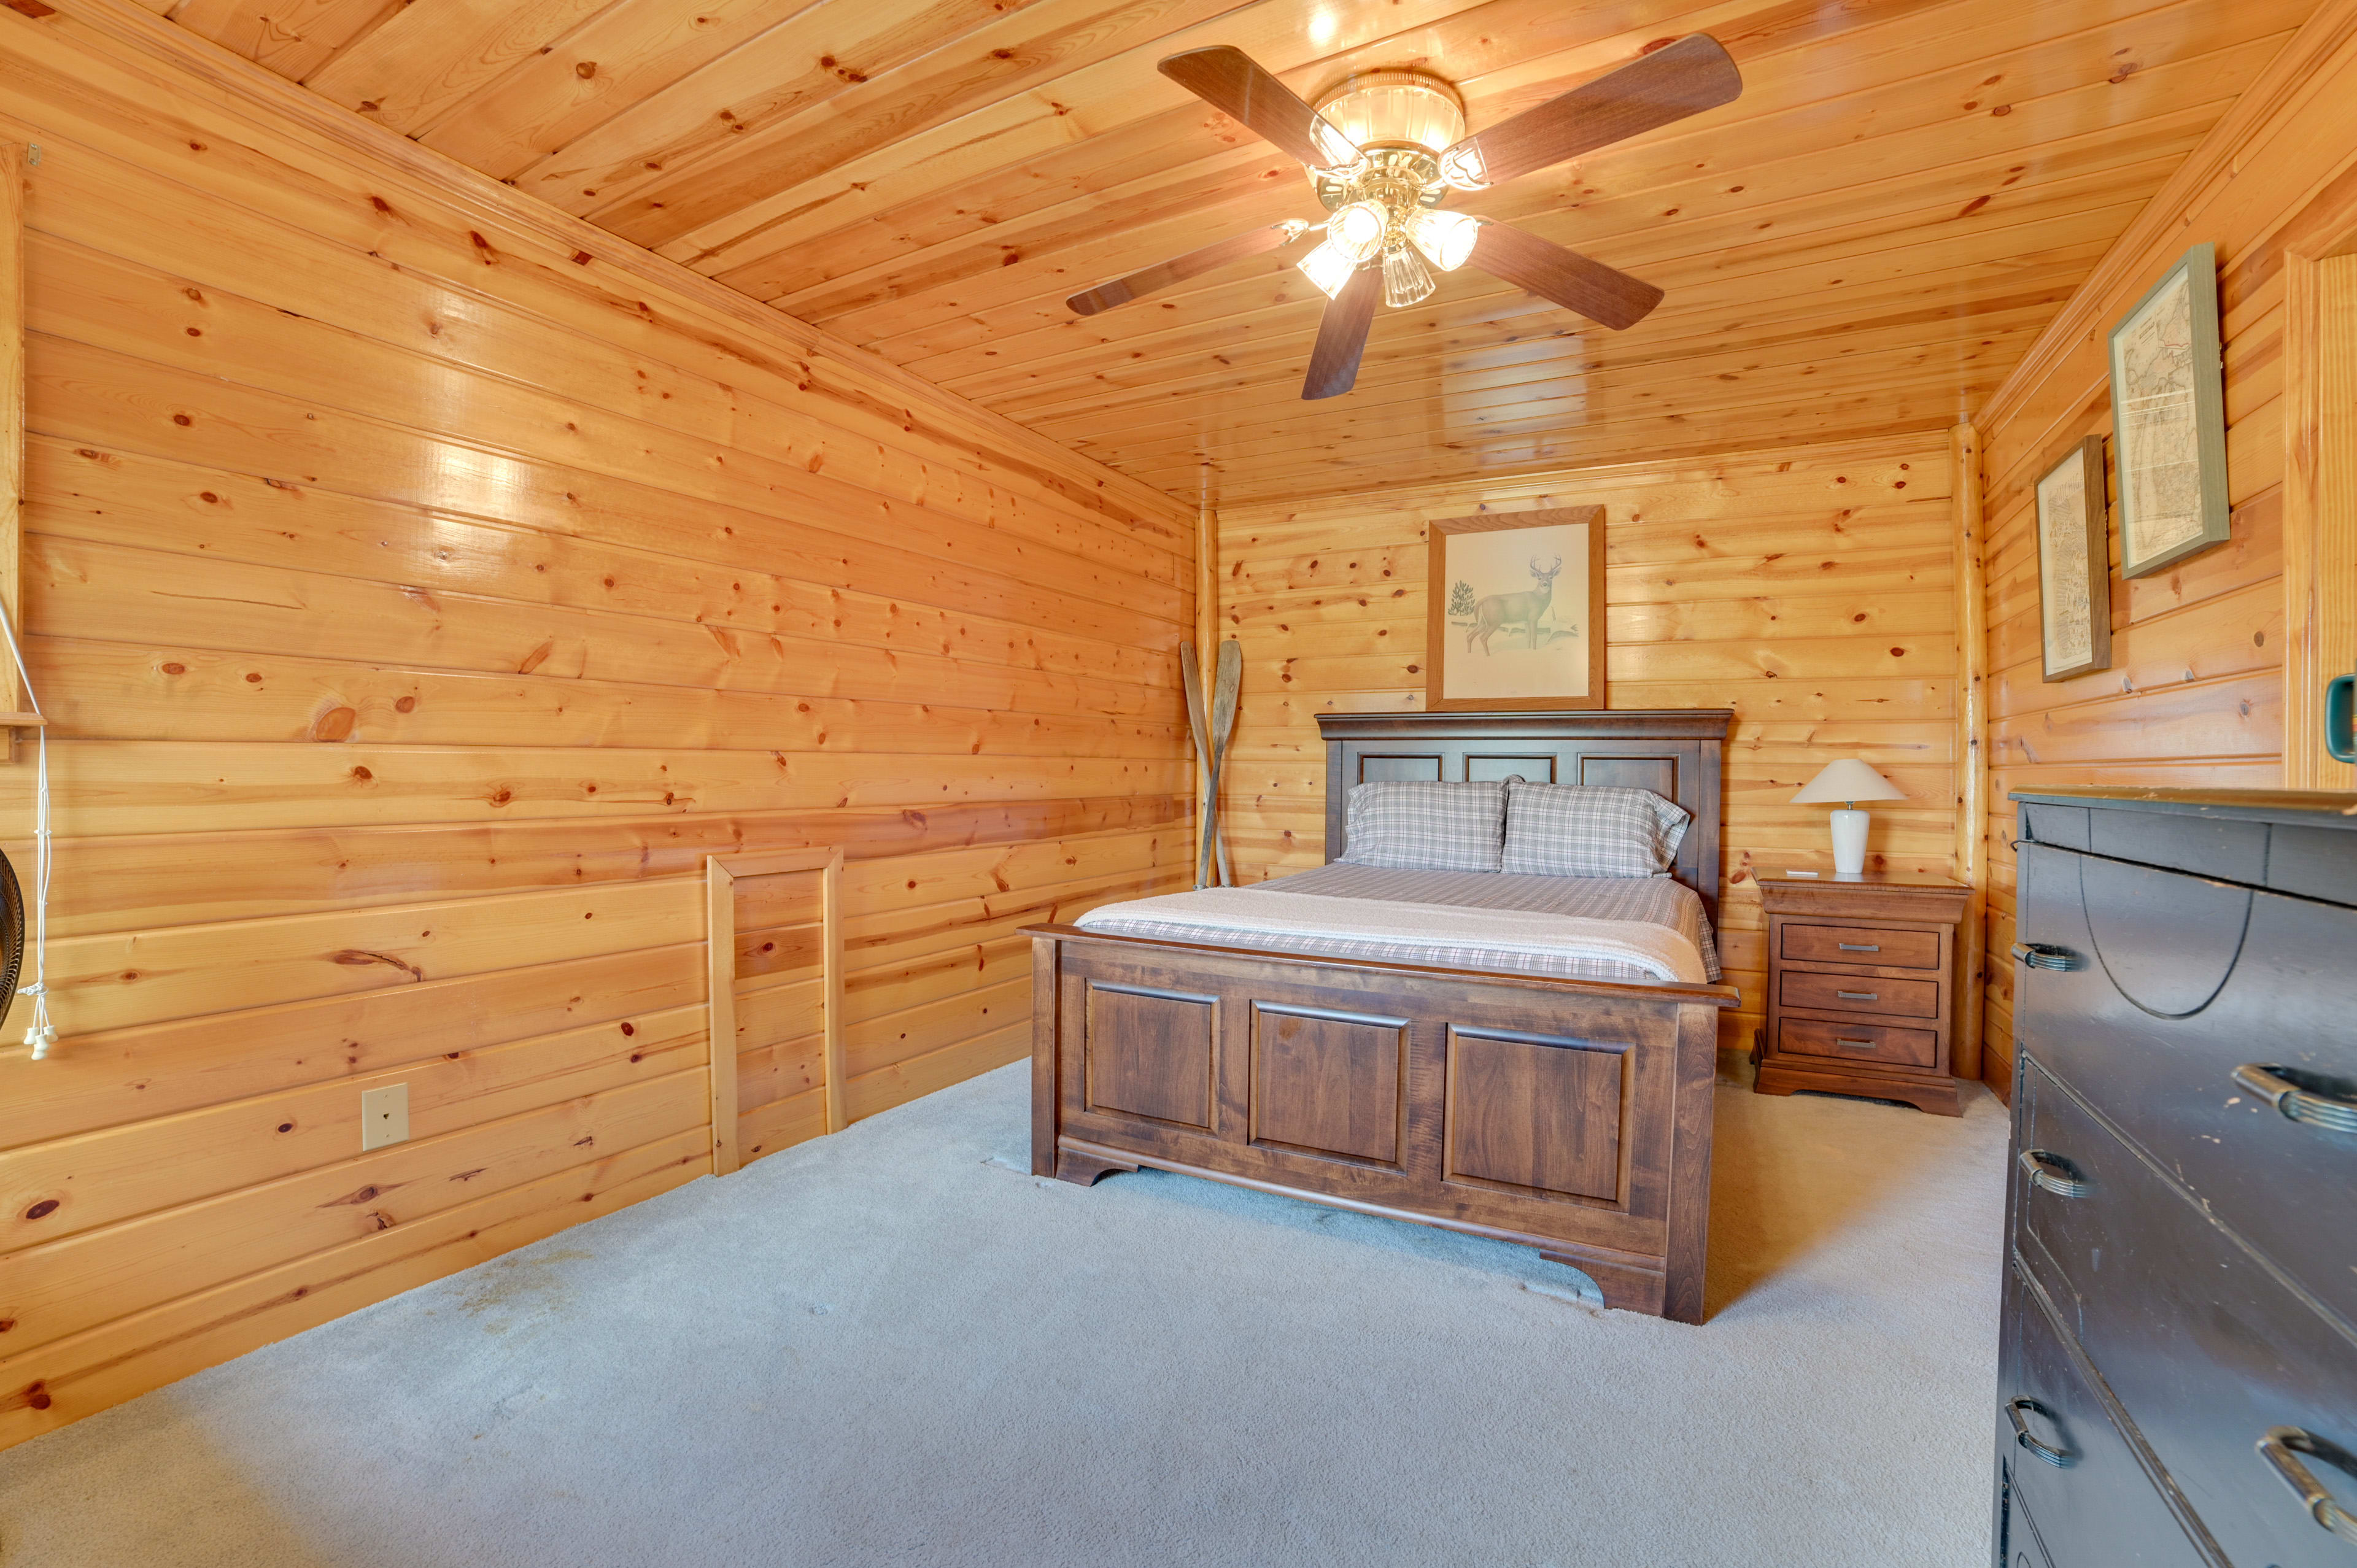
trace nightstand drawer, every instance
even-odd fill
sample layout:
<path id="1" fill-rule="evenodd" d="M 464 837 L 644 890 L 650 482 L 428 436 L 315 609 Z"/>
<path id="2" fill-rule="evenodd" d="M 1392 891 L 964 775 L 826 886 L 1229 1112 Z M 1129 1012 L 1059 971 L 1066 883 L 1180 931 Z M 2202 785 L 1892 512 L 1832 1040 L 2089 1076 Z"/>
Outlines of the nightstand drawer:
<path id="1" fill-rule="evenodd" d="M 1930 1018 L 1937 1018 L 1941 1012 L 1941 987 L 1938 982 L 1792 972 L 1781 973 L 1779 1001 L 1783 1007 Z"/>
<path id="2" fill-rule="evenodd" d="M 1937 1062 L 1938 1031 L 1868 1024 L 1846 1024 L 1786 1016 L 1780 1019 L 1775 1047 L 1779 1052 L 1835 1058 L 1878 1062 L 1929 1069 Z"/>
<path id="3" fill-rule="evenodd" d="M 1781 956 L 1788 960 L 1936 970 L 1940 965 L 1942 940 L 1939 932 L 1787 923 L 1782 929 Z"/>

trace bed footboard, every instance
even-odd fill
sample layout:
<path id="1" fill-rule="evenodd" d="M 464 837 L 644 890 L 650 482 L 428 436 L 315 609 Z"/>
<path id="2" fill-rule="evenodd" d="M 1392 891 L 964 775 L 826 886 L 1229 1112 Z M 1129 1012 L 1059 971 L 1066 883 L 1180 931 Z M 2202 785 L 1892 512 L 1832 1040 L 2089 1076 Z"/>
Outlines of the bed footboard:
<path id="1" fill-rule="evenodd" d="M 1697 1323 L 1702 1318 L 1717 1010 L 1738 1001 L 1732 986 L 1617 984 L 1273 954 L 1040 927 L 1034 937 L 1033 1170 L 1085 1184 L 1110 1171 L 1151 1166 L 1525 1244 L 1590 1275 L 1610 1305 Z"/>

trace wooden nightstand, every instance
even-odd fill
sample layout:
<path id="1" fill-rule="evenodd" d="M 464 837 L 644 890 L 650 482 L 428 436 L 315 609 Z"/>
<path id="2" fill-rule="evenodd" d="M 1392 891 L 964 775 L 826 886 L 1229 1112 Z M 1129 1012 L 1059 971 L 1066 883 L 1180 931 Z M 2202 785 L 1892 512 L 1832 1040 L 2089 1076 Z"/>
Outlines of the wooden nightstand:
<path id="1" fill-rule="evenodd" d="M 1771 1095 L 1811 1090 L 1910 1101 L 1928 1112 L 1960 1115 L 1962 1103 L 1951 1069 L 1955 994 L 1956 928 L 1967 907 L 1969 888 L 1945 879 L 1909 878 L 1871 874 L 1758 877 L 1768 923 L 1767 1011 L 1755 1090 Z"/>

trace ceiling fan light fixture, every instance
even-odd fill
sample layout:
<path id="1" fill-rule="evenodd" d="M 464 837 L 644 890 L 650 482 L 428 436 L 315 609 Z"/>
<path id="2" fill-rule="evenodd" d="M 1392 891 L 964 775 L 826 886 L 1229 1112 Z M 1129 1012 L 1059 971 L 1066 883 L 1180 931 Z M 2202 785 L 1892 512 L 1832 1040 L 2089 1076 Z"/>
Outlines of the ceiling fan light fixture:
<path id="1" fill-rule="evenodd" d="M 1435 291 L 1437 285 L 1421 254 L 1413 246 L 1400 245 L 1384 252 L 1383 261 L 1385 303 L 1392 307 L 1406 307 L 1421 302 Z"/>
<path id="2" fill-rule="evenodd" d="M 1333 242 L 1330 238 L 1314 249 L 1297 264 L 1298 270 L 1330 299 L 1339 296 L 1360 263 Z"/>
<path id="3" fill-rule="evenodd" d="M 1364 200 L 1342 208 L 1333 213 L 1327 225 L 1328 242 L 1347 256 L 1355 264 L 1372 261 L 1382 251 L 1390 227 L 1390 213 L 1379 201 Z"/>
<path id="4" fill-rule="evenodd" d="M 1465 214 L 1429 209 L 1419 209 L 1410 214 L 1405 226 L 1408 238 L 1432 264 L 1444 272 L 1453 272 L 1469 261 L 1480 235 L 1480 220 Z"/>

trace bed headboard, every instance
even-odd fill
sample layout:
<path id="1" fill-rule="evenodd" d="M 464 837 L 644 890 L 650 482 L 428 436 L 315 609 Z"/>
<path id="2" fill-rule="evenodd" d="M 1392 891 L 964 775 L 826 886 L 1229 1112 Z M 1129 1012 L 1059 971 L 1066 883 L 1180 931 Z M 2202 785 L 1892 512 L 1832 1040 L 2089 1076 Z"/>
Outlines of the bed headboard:
<path id="1" fill-rule="evenodd" d="M 1721 867 L 1723 750 L 1733 710 L 1650 710 L 1646 711 L 1453 712 L 1394 714 L 1319 714 L 1318 725 L 1327 746 L 1326 855 L 1332 862 L 1345 851 L 1345 805 L 1351 786 L 1375 780 L 1501 780 L 1517 774 L 1530 781 L 1652 789 L 1693 813 L 1694 822 L 1680 845 L 1674 875 L 1700 896 L 1716 927 Z"/>

